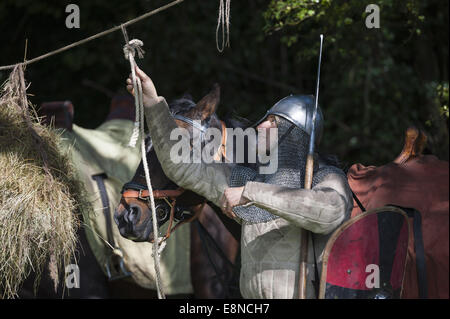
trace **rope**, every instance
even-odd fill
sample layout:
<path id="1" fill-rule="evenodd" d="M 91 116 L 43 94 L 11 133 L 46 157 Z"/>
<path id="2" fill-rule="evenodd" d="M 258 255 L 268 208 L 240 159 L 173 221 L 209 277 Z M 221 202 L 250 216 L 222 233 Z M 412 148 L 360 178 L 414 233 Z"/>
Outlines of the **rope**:
<path id="1" fill-rule="evenodd" d="M 219 52 L 223 52 L 223 51 L 225 47 L 230 47 L 229 35 L 230 13 L 230 8 L 231 0 L 226 0 L 225 4 L 224 5 L 224 0 L 219 0 L 219 10 L 218 21 L 216 31 L 216 45 Z M 221 27 L 222 29 L 222 45 L 223 46 L 219 47 L 219 31 Z M 225 30 L 226 32 L 226 42 L 225 39 Z"/>
<path id="2" fill-rule="evenodd" d="M 160 7 L 128 21 L 118 26 L 109 29 L 84 39 L 50 52 L 29 60 L 27 60 L 21 63 L 24 66 L 34 63 L 67 50 L 78 46 L 88 42 L 95 39 L 102 37 L 116 31 L 120 30 L 123 26 L 125 27 L 135 23 L 163 11 L 184 1 L 185 0 L 176 0 L 166 5 Z M 10 65 L 0 66 L 0 71 L 2 70 L 13 69 L 18 63 Z"/>
<path id="3" fill-rule="evenodd" d="M 160 248 L 159 231 L 157 221 L 155 203 L 146 154 L 144 132 L 144 118 L 143 99 L 142 86 L 140 78 L 136 77 L 135 71 L 136 63 L 134 59 L 137 50 L 139 58 L 143 58 L 144 51 L 142 49 L 143 44 L 142 40 L 134 39 L 129 42 L 127 33 L 124 24 L 121 28 L 125 39 L 124 52 L 125 59 L 129 60 L 131 70 L 135 101 L 136 115 L 135 124 L 129 145 L 135 146 L 140 133 L 141 139 L 141 152 L 146 182 L 150 197 L 150 203 L 152 214 L 153 232 L 155 237 L 157 237 L 153 244 L 153 254 L 156 277 L 156 288 L 159 299 L 165 299 L 160 270 L 160 254 L 165 246 L 163 243 Z"/>
<path id="4" fill-rule="evenodd" d="M 135 66 L 136 64 L 134 59 L 136 50 L 138 52 L 138 56 L 141 60 L 143 58 L 143 54 L 145 53 L 141 47 L 143 46 L 143 41 L 136 39 L 129 41 L 128 35 L 124 25 L 121 25 L 122 32 L 124 36 L 125 40 L 125 44 L 123 50 L 125 59 L 129 60 L 130 64 L 133 82 L 133 86 L 135 89 L 135 94 L 136 92 L 137 82 L 136 84 Z M 129 142 L 128 146 L 135 147 L 138 139 L 139 138 L 140 114 L 141 109 L 137 98 L 135 98 L 135 119 L 133 131 Z"/>

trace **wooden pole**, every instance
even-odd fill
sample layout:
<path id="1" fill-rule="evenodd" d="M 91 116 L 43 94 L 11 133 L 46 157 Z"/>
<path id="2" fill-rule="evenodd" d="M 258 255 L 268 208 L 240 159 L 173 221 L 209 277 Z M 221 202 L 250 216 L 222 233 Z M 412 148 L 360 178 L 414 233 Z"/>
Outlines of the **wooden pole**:
<path id="1" fill-rule="evenodd" d="M 317 113 L 318 107 L 318 99 L 320 79 L 320 70 L 322 54 L 323 39 L 323 35 L 321 33 L 320 38 L 320 48 L 318 70 L 316 88 L 315 103 L 315 107 L 312 119 L 312 128 L 310 138 L 310 142 L 306 165 L 305 174 L 305 182 L 304 189 L 311 189 L 312 185 L 312 181 L 314 164 L 314 157 L 315 135 L 315 121 Z M 309 239 L 309 231 L 303 228 L 301 233 L 300 260 L 299 283 L 299 299 L 306 299 L 307 268 Z"/>

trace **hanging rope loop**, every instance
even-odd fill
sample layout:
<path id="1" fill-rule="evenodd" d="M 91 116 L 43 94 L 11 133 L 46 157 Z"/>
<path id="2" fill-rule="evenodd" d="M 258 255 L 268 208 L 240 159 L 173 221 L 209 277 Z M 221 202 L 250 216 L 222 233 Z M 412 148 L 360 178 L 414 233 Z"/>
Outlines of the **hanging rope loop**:
<path id="1" fill-rule="evenodd" d="M 230 10 L 231 0 L 219 0 L 219 10 L 217 26 L 216 31 L 216 44 L 218 52 L 223 52 L 225 47 L 230 47 L 229 31 L 230 19 Z M 222 44 L 219 48 L 219 33 L 220 27 L 222 30 Z"/>

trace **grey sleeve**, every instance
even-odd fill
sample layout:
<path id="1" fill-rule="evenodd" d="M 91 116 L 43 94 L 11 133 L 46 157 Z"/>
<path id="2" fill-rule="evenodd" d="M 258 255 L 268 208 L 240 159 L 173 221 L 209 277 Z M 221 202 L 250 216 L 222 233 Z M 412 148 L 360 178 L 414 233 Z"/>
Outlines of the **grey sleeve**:
<path id="1" fill-rule="evenodd" d="M 310 190 L 292 188 L 256 182 L 248 182 L 244 189 L 243 196 L 251 202 L 245 205 L 253 204 L 267 210 L 273 214 L 283 218 L 295 225 L 315 233 L 324 234 L 328 234 L 338 227 L 342 222 L 350 217 L 351 212 L 353 205 L 353 201 L 350 188 L 344 175 L 335 173 L 330 173 L 319 183 Z"/>
<path id="2" fill-rule="evenodd" d="M 178 141 L 170 138 L 172 131 L 178 128 L 169 110 L 169 108 L 164 98 L 160 97 L 159 102 L 154 105 L 149 106 L 145 106 L 145 112 L 146 120 L 157 156 L 160 163 L 166 176 L 181 187 L 192 191 L 206 198 L 215 204 L 220 207 L 220 200 L 226 187 L 227 189 L 231 169 L 230 165 L 219 163 L 210 163 L 212 164 L 185 162 L 176 162 L 171 159 L 171 150 Z"/>

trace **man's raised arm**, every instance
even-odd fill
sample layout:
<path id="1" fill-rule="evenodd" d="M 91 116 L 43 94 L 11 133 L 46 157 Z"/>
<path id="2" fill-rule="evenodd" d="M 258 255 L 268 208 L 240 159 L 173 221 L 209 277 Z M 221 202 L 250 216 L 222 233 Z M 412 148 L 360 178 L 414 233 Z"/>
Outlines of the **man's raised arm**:
<path id="1" fill-rule="evenodd" d="M 206 198 L 215 204 L 220 207 L 220 200 L 224 191 L 228 186 L 228 182 L 230 174 L 230 166 L 219 163 L 204 164 L 206 163 L 186 163 L 173 161 L 170 156 L 172 147 L 178 142 L 170 139 L 171 132 L 178 127 L 175 122 L 171 114 L 165 98 L 158 96 L 154 85 L 152 81 L 143 71 L 136 67 L 136 73 L 142 81 L 143 97 L 146 121 L 148 126 L 153 145 L 155 149 L 158 159 L 167 177 L 173 181 L 179 186 L 192 191 Z M 127 79 L 127 88 L 130 93 L 134 94 L 131 79 Z"/>

